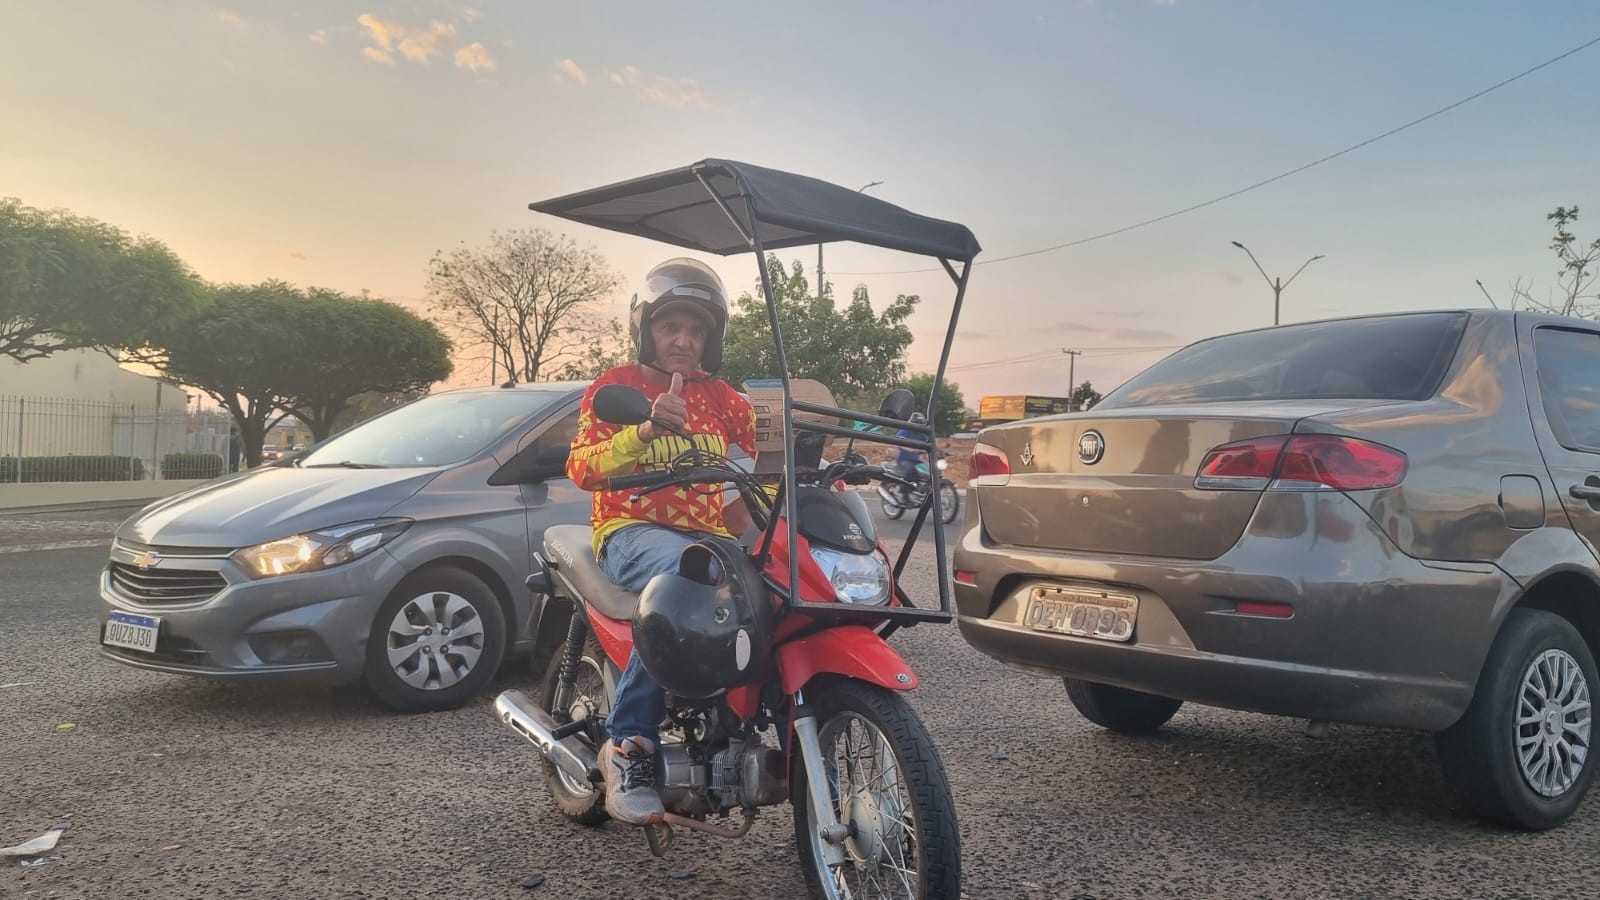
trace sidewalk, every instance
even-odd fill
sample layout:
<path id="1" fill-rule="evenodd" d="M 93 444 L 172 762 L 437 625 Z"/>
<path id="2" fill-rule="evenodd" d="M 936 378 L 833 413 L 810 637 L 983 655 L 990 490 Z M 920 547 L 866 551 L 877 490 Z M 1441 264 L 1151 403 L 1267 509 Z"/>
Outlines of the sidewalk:
<path id="1" fill-rule="evenodd" d="M 75 482 L 0 484 L 0 516 L 52 510 L 61 511 L 108 508 L 140 508 L 158 499 L 204 484 L 203 480 L 144 480 L 121 482 Z"/>

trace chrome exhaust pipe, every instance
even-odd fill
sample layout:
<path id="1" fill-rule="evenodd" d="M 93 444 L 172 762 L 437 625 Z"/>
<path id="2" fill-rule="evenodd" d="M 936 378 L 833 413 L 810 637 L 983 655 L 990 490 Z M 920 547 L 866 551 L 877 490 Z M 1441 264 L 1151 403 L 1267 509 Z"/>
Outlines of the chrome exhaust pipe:
<path id="1" fill-rule="evenodd" d="M 598 766 L 595 754 L 584 747 L 573 748 L 559 742 L 553 735 L 557 726 L 551 714 L 539 708 L 520 691 L 506 690 L 498 695 L 493 704 L 494 715 L 497 719 L 531 743 L 562 772 L 581 783 L 590 782 L 590 772 Z"/>

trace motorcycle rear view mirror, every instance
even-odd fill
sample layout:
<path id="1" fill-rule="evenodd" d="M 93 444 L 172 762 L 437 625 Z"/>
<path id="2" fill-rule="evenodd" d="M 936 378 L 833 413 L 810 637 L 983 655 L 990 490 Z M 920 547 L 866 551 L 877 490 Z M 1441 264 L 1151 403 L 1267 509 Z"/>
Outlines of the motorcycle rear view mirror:
<path id="1" fill-rule="evenodd" d="M 915 402 L 914 396 L 910 390 L 901 387 L 889 393 L 879 407 L 878 416 L 900 420 L 907 420 L 912 412 Z"/>
<path id="2" fill-rule="evenodd" d="M 633 387 L 621 384 L 609 384 L 598 388 L 592 399 L 592 408 L 595 416 L 603 422 L 619 425 L 638 425 L 647 421 L 652 411 L 652 405 L 642 392 Z"/>

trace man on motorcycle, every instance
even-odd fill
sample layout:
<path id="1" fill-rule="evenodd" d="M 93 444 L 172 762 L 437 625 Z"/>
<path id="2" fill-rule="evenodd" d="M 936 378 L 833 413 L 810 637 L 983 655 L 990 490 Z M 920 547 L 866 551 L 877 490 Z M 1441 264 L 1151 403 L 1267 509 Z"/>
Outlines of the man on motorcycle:
<path id="1" fill-rule="evenodd" d="M 910 448 L 899 447 L 896 457 L 896 465 L 900 475 L 909 482 L 914 483 L 918 480 L 917 466 L 922 460 L 921 452 Z M 910 505 L 909 488 L 905 485 L 896 485 L 896 493 L 904 505 Z M 908 429 L 901 429 L 896 436 L 916 440 L 925 439 L 922 433 Z M 926 416 L 920 412 L 913 412 L 910 417 L 910 422 L 916 424 L 926 424 Z"/>
<path id="2" fill-rule="evenodd" d="M 633 500 L 631 492 L 606 490 L 607 476 L 666 469 L 692 448 L 725 455 L 733 445 L 754 456 L 755 416 L 747 399 L 713 374 L 720 368 L 729 306 L 719 276 L 699 261 L 676 257 L 652 268 L 632 301 L 629 325 L 637 361 L 606 372 L 586 392 L 566 471 L 575 483 L 593 494 L 592 518 L 597 562 L 612 580 L 629 591 L 640 592 L 654 575 L 677 573 L 681 551 L 700 540 L 732 540 L 729 525 L 739 534 L 749 525 L 748 513 L 737 502 L 724 506 L 724 493 L 693 485 L 662 489 Z M 664 808 L 653 786 L 653 760 L 664 710 L 664 691 L 644 669 L 635 651 L 621 679 L 606 723 L 611 740 L 600 749 L 599 766 L 605 778 L 607 813 L 620 822 L 643 825 L 661 820 Z M 612 383 L 631 385 L 653 401 L 651 420 L 636 426 L 618 426 L 598 421 L 590 405 L 596 389 Z"/>

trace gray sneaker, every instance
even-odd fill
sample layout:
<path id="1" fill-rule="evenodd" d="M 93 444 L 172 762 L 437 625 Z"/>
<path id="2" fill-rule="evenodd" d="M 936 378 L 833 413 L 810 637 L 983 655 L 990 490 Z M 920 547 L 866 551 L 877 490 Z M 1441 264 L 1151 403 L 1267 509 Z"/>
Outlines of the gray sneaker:
<path id="1" fill-rule="evenodd" d="M 604 778 L 606 792 L 605 807 L 611 818 L 625 824 L 644 825 L 661 822 L 664 812 L 663 804 L 655 788 L 655 745 L 644 737 L 628 737 L 619 743 L 607 742 L 601 750 L 599 765 Z"/>

